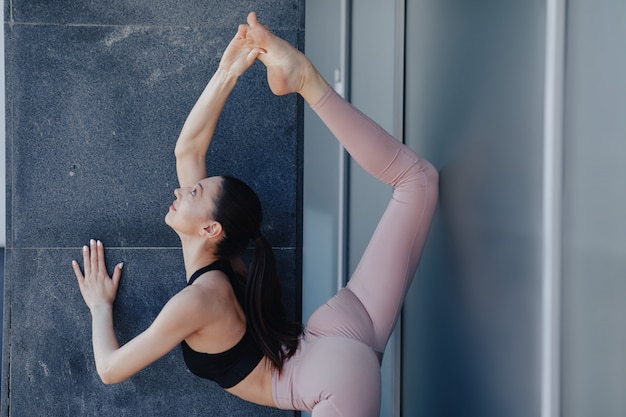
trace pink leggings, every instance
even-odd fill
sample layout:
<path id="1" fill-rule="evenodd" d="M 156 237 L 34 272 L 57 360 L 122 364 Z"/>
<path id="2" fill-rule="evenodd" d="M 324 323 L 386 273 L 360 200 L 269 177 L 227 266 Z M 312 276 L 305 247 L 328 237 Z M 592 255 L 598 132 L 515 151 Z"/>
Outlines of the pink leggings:
<path id="1" fill-rule="evenodd" d="M 370 241 L 365 253 L 346 287 L 313 313 L 302 336 L 298 352 L 286 362 L 281 373 L 275 372 L 273 376 L 273 398 L 279 408 L 311 411 L 313 417 L 348 416 L 363 417 L 380 415 L 380 359 L 400 312 L 404 297 L 414 275 L 423 249 L 436 204 L 438 189 L 438 174 L 432 165 L 398 141 L 329 88 L 313 109 L 359 164 L 378 179 L 394 187 L 392 198 Z"/>

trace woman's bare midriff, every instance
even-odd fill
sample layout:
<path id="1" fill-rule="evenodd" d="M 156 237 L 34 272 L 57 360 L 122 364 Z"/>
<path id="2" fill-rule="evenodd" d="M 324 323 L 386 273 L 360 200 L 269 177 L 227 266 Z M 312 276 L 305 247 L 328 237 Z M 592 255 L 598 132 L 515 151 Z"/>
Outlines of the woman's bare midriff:
<path id="1" fill-rule="evenodd" d="M 273 399 L 272 384 L 272 373 L 273 367 L 270 361 L 265 356 L 251 373 L 243 380 L 233 387 L 226 389 L 226 391 L 247 401 L 266 406 L 276 407 Z"/>

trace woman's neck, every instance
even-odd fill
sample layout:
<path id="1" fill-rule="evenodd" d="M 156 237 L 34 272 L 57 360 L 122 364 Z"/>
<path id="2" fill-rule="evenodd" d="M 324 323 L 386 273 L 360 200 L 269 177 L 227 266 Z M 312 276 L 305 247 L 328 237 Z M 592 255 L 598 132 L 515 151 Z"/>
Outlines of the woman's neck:
<path id="1" fill-rule="evenodd" d="M 215 254 L 215 250 L 207 245 L 206 242 L 202 242 L 197 240 L 181 239 L 182 249 L 185 269 L 186 271 L 186 280 L 188 281 L 193 273 L 201 268 L 210 264 L 220 259 L 220 257 Z"/>

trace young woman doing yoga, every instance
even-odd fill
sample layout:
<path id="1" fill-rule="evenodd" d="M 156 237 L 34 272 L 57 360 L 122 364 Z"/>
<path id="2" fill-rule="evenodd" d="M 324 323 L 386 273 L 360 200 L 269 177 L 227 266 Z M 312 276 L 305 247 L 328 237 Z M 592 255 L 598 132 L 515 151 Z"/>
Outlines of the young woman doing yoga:
<path id="1" fill-rule="evenodd" d="M 346 416 L 378 416 L 380 404 L 380 360 L 399 313 L 407 290 L 416 270 L 436 205 L 439 175 L 432 165 L 384 131 L 379 126 L 335 93 L 305 56 L 271 32 L 251 13 L 227 48 L 216 71 L 187 118 L 176 145 L 175 154 L 179 186 L 165 221 L 180 236 L 188 285 L 166 304 L 150 328 L 120 347 L 114 332 L 112 310 L 123 268 L 120 263 L 109 277 L 104 260 L 104 246 L 96 240 L 83 248 L 83 270 L 77 261 L 72 264 L 84 299 L 92 315 L 93 349 L 98 373 L 105 383 L 122 382 L 181 344 L 185 363 L 194 374 L 213 380 L 234 395 L 262 405 L 310 411 L 314 417 Z M 258 198 L 247 185 L 231 177 L 207 177 L 206 156 L 222 109 L 237 80 L 258 58 L 266 66 L 269 86 L 275 94 L 299 93 L 359 164 L 374 177 L 393 186 L 393 195 L 356 270 L 345 288 L 314 312 L 304 329 L 286 318 L 280 299 L 272 249 L 260 232 L 262 214 Z M 239 258 L 252 239 L 254 243 L 254 257 L 247 269 Z"/>

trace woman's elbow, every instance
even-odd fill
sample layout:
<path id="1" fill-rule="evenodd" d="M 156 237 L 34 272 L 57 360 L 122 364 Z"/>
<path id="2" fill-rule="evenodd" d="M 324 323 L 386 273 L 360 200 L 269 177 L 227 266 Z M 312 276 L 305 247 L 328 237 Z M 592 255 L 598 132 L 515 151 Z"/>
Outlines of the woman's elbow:
<path id="1" fill-rule="evenodd" d="M 97 371 L 100 378 L 102 382 L 106 385 L 110 385 L 119 383 L 124 381 L 128 379 L 128 376 L 123 376 L 114 372 L 110 369 L 98 369 Z"/>
<path id="2" fill-rule="evenodd" d="M 106 385 L 110 385 L 120 382 L 118 381 L 110 375 L 106 373 L 102 372 L 98 372 L 98 374 L 102 382 Z"/>
<path id="3" fill-rule="evenodd" d="M 199 150 L 191 148 L 188 146 L 179 146 L 177 145 L 174 152 L 175 157 L 177 166 L 202 165 L 204 166 L 206 157 L 206 152 Z"/>
<path id="4" fill-rule="evenodd" d="M 175 144 L 174 154 L 177 160 L 178 159 L 183 159 L 187 157 L 191 154 L 191 149 L 190 147 L 180 143 Z"/>
<path id="5" fill-rule="evenodd" d="M 106 376 L 100 375 L 100 378 L 102 382 L 106 385 L 112 385 L 117 383 L 118 382 L 111 379 L 110 379 Z"/>

